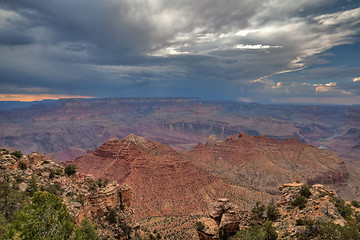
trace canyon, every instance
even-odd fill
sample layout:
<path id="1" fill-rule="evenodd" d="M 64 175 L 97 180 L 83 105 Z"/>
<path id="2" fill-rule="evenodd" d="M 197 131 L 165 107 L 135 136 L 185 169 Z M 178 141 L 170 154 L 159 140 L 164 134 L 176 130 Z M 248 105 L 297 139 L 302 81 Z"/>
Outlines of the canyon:
<path id="1" fill-rule="evenodd" d="M 293 138 L 286 140 L 278 140 L 262 136 L 253 137 L 243 133 L 228 136 L 224 141 L 219 141 L 214 136 L 210 136 L 206 144 L 199 144 L 192 149 L 184 152 L 179 152 L 159 142 L 155 142 L 139 136 L 132 134 L 121 140 L 117 138 L 110 139 L 93 152 L 77 158 L 66 164 L 76 164 L 80 171 L 99 177 L 131 186 L 134 198 L 133 205 L 139 212 L 137 219 L 154 216 L 204 214 L 208 214 L 209 205 L 215 199 L 223 197 L 231 198 L 233 202 L 245 209 L 249 210 L 256 201 L 266 202 L 275 201 L 281 193 L 277 190 L 283 182 L 300 181 L 310 184 L 323 184 L 335 188 L 344 199 L 354 199 L 359 198 L 358 181 L 352 178 L 344 161 L 333 153 L 301 142 Z"/>
<path id="2" fill-rule="evenodd" d="M 209 135 L 215 135 L 218 139 L 223 140 L 228 136 L 241 132 L 254 136 L 263 135 L 279 139 L 285 139 L 293 137 L 303 142 L 313 144 L 314 146 L 325 145 L 342 157 L 351 162 L 358 162 L 360 155 L 359 145 L 360 113 L 360 106 L 327 106 L 263 105 L 255 103 L 250 103 L 223 101 L 212 101 L 195 98 L 106 98 L 102 99 L 61 99 L 57 101 L 43 101 L 18 105 L 14 104 L 0 109 L 0 146 L 7 147 L 15 147 L 24 152 L 36 151 L 48 154 L 53 153 L 58 161 L 70 160 L 82 155 L 87 151 L 93 151 L 107 140 L 114 137 L 122 138 L 132 133 L 145 137 L 150 140 L 161 142 L 181 151 L 187 150 L 195 146 L 199 143 L 205 143 Z M 339 136 L 321 143 L 316 141 L 333 136 L 335 128 Z"/>

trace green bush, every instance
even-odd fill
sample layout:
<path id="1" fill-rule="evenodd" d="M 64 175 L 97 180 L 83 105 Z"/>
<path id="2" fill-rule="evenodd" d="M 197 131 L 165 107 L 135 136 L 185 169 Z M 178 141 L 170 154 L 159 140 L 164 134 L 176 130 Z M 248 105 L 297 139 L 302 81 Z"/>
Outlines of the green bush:
<path id="1" fill-rule="evenodd" d="M 1 149 L 0 150 L 1 151 L 3 151 L 3 154 L 9 154 L 9 151 L 7 149 L 3 148 Z"/>
<path id="2" fill-rule="evenodd" d="M 98 187 L 101 188 L 106 187 L 108 185 L 109 181 L 108 179 L 101 180 L 103 179 L 99 178 L 95 181 L 95 182 Z"/>
<path id="3" fill-rule="evenodd" d="M 322 223 L 319 228 L 319 239 L 326 240 L 343 240 L 360 239 L 359 228 L 358 226 L 351 224 L 347 225 L 343 227 L 339 225 L 329 221 L 329 222 Z"/>
<path id="4" fill-rule="evenodd" d="M 275 227 L 272 226 L 272 222 L 271 221 L 267 221 L 262 225 L 264 226 L 256 225 L 251 227 L 246 230 L 242 230 L 236 233 L 235 238 L 235 239 L 244 240 L 276 240 L 278 237 Z"/>
<path id="5" fill-rule="evenodd" d="M 19 163 L 19 167 L 22 171 L 23 170 L 27 169 L 27 164 L 23 162 L 21 162 Z"/>
<path id="6" fill-rule="evenodd" d="M 33 175 L 32 175 L 29 185 L 27 189 L 27 191 L 31 197 L 39 190 L 39 187 L 35 176 Z"/>
<path id="7" fill-rule="evenodd" d="M 357 200 L 353 200 L 352 202 L 351 200 L 351 203 L 354 207 L 359 208 L 360 208 L 360 204 Z"/>
<path id="8" fill-rule="evenodd" d="M 307 198 L 301 195 L 299 196 L 298 196 L 292 201 L 289 203 L 294 207 L 299 207 L 299 209 L 301 209 L 305 208 L 305 207 L 307 203 Z"/>
<path id="9" fill-rule="evenodd" d="M 18 159 L 20 159 L 23 155 L 24 154 L 20 151 L 15 151 L 10 154 L 14 156 Z"/>
<path id="10" fill-rule="evenodd" d="M 265 205 L 261 204 L 263 203 L 257 202 L 256 201 L 256 205 L 251 211 L 253 220 L 254 219 L 259 219 L 263 218 L 263 216 L 265 209 Z"/>
<path id="11" fill-rule="evenodd" d="M 84 195 L 80 193 L 81 194 L 77 195 L 76 201 L 82 204 L 83 206 L 85 202 L 85 198 Z"/>
<path id="12" fill-rule="evenodd" d="M 75 230 L 71 238 L 69 239 L 74 240 L 99 240 L 99 237 L 92 223 L 88 219 L 84 218 L 81 223 L 81 226 Z"/>
<path id="13" fill-rule="evenodd" d="M 110 224 L 113 224 L 117 222 L 117 209 L 115 208 L 111 208 L 107 215 L 107 219 Z"/>
<path id="14" fill-rule="evenodd" d="M 51 179 L 55 177 L 55 171 L 53 170 L 51 170 L 49 177 Z"/>
<path id="15" fill-rule="evenodd" d="M 203 222 L 198 221 L 196 222 L 195 222 L 194 226 L 197 231 L 201 231 L 205 229 L 205 224 L 204 226 Z"/>
<path id="16" fill-rule="evenodd" d="M 305 197 L 308 198 L 309 198 L 311 194 L 310 187 L 307 185 L 302 185 L 299 192 L 300 195 Z"/>
<path id="17" fill-rule="evenodd" d="M 64 170 L 65 170 L 65 173 L 69 176 L 70 176 L 75 174 L 77 170 L 77 166 L 74 164 L 70 164 L 66 166 Z"/>
<path id="18" fill-rule="evenodd" d="M 95 181 L 92 181 L 89 186 L 89 189 L 88 190 L 92 193 L 93 193 L 97 192 L 98 188 L 98 183 L 97 185 Z"/>
<path id="19" fill-rule="evenodd" d="M 20 192 L 16 187 L 17 184 L 6 177 L 4 178 L 6 179 L 1 179 L 4 181 L 0 181 L 0 218 L 3 217 L 6 222 L 11 222 L 18 211 L 20 211 L 29 201 L 29 197 L 25 194 L 27 193 Z"/>
<path id="20" fill-rule="evenodd" d="M 62 194 L 64 190 L 61 188 L 60 184 L 56 183 L 52 185 L 49 185 L 44 189 L 48 192 L 55 195 L 60 195 Z"/>
<path id="21" fill-rule="evenodd" d="M 124 232 L 126 236 L 128 236 L 130 232 L 131 228 L 125 223 L 127 222 L 122 222 L 120 225 L 120 227 Z"/>
<path id="22" fill-rule="evenodd" d="M 61 168 L 56 169 L 54 172 L 56 175 L 62 175 L 63 173 L 63 169 Z"/>
<path id="23" fill-rule="evenodd" d="M 268 220 L 275 221 L 280 215 L 278 209 L 275 205 L 274 203 L 269 203 L 267 207 L 267 213 L 266 211 L 267 218 Z"/>
<path id="24" fill-rule="evenodd" d="M 313 220 L 305 218 L 300 218 L 302 219 L 296 219 L 296 224 L 294 225 L 299 226 L 309 226 L 309 227 L 313 226 L 315 222 Z"/>
<path id="25" fill-rule="evenodd" d="M 301 226 L 305 225 L 304 219 L 296 219 L 296 221 L 295 225 L 297 226 Z"/>
<path id="26" fill-rule="evenodd" d="M 27 206 L 17 214 L 15 219 L 11 225 L 11 238 L 19 237 L 22 239 L 69 239 L 74 228 L 74 224 L 71 220 L 71 217 L 61 199 L 54 195 L 49 193 L 37 191 L 32 198 L 32 204 Z"/>
<path id="27" fill-rule="evenodd" d="M 333 198 L 333 201 L 335 206 L 343 218 L 350 220 L 351 219 L 352 211 L 351 205 L 347 204 L 346 204 L 344 200 L 339 198 Z"/>

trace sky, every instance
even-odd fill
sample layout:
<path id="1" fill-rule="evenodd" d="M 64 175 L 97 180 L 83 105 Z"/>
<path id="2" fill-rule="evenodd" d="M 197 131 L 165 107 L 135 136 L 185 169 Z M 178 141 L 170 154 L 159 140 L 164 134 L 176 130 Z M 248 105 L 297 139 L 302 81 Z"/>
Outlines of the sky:
<path id="1" fill-rule="evenodd" d="M 360 104 L 360 0 L 176 0 L 33 0 L 0 0 L 0 101 L 19 100 L 24 101 L 70 97 L 198 97 L 211 100 L 229 100 L 265 103 L 310 103 L 333 104 Z"/>

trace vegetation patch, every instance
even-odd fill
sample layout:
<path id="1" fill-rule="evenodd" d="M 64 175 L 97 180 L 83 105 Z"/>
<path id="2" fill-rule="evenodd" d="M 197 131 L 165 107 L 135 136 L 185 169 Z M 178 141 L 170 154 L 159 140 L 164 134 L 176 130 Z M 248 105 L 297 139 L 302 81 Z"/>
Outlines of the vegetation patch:
<path id="1" fill-rule="evenodd" d="M 301 195 L 300 195 L 298 196 L 294 199 L 294 200 L 290 202 L 291 206 L 295 207 L 299 207 L 300 210 L 305 208 L 305 207 L 307 203 L 307 198 Z"/>
<path id="2" fill-rule="evenodd" d="M 256 225 L 251 227 L 246 230 L 242 230 L 236 233 L 234 239 L 241 240 L 274 240 L 278 239 L 278 235 L 276 232 L 276 228 L 272 226 L 272 221 L 266 221 L 262 226 L 260 225 Z"/>

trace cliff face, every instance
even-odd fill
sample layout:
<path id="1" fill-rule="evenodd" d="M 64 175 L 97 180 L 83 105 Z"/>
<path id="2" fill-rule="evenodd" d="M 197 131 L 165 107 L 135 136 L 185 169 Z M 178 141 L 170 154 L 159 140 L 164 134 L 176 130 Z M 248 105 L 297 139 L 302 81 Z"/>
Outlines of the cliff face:
<path id="1" fill-rule="evenodd" d="M 252 186 L 257 188 L 262 191 L 273 192 L 277 192 L 278 187 L 282 182 L 286 182 L 299 180 L 311 184 L 317 183 L 328 184 L 336 184 L 343 183 L 347 180 L 348 174 L 344 161 L 329 151 L 325 151 L 298 141 L 295 138 L 282 141 L 269 138 L 263 136 L 253 137 L 244 133 L 240 133 L 229 137 L 223 141 L 218 141 L 213 137 L 209 138 L 205 145 L 200 144 L 184 154 L 196 165 L 205 171 L 209 172 L 234 184 L 245 186 Z"/>
<path id="2" fill-rule="evenodd" d="M 105 188 L 98 191 L 98 192 L 87 195 L 85 199 L 84 203 L 76 217 L 78 223 L 80 223 L 82 218 L 85 217 L 92 218 L 101 217 L 105 215 L 113 208 L 130 208 L 131 204 L 131 187 L 124 185 L 118 185 L 117 183 L 113 183 Z"/>
<path id="3" fill-rule="evenodd" d="M 138 136 L 130 135 L 122 140 L 115 138 L 111 139 L 98 148 L 94 153 L 85 155 L 74 160 L 72 163 L 76 164 L 81 171 L 92 174 L 96 177 L 104 177 L 130 186 L 133 190 L 133 199 L 132 204 L 133 208 L 137 210 L 137 219 L 151 216 L 203 214 L 207 213 L 209 204 L 212 200 L 228 194 L 239 200 L 237 202 L 246 208 L 250 207 L 250 203 L 261 199 L 265 201 L 269 201 L 271 195 L 228 184 L 198 169 L 192 162 L 188 160 L 181 154 L 176 152 L 169 147 L 160 143 L 150 141 Z"/>

